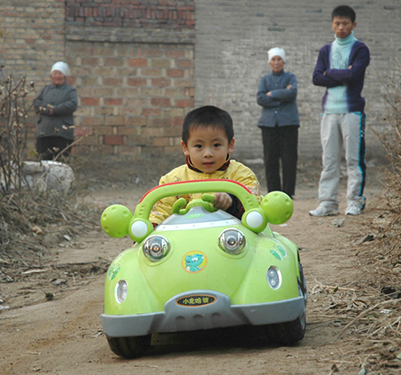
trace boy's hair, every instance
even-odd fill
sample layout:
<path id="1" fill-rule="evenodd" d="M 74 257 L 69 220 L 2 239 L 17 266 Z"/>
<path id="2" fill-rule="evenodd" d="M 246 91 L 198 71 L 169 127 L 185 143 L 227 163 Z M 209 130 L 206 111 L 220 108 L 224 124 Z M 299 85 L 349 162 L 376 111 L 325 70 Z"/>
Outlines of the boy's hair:
<path id="1" fill-rule="evenodd" d="M 182 131 L 182 140 L 186 146 L 190 134 L 190 130 L 199 127 L 209 127 L 224 129 L 229 142 L 230 143 L 234 137 L 233 121 L 229 113 L 217 107 L 213 106 L 204 106 L 191 111 L 187 114 L 184 120 Z"/>
<path id="2" fill-rule="evenodd" d="M 350 6 L 346 5 L 342 5 L 337 7 L 332 11 L 332 19 L 333 21 L 334 17 L 343 17 L 348 18 L 350 19 L 352 23 L 354 23 L 356 19 L 356 14 L 355 12 Z"/>

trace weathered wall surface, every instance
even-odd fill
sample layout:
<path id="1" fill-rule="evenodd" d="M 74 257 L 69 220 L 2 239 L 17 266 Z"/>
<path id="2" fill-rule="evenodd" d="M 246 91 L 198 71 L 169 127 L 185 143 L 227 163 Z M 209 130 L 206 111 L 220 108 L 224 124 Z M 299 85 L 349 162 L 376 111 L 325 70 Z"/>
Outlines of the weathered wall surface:
<path id="1" fill-rule="evenodd" d="M 319 48 L 335 38 L 331 26 L 331 10 L 342 2 L 327 0 L 280 0 L 234 0 L 228 1 L 198 0 L 196 5 L 195 88 L 195 105 L 216 104 L 227 110 L 233 115 L 237 140 L 235 153 L 245 158 L 257 158 L 262 156 L 261 132 L 256 126 L 261 111 L 256 101 L 257 86 L 261 76 L 270 72 L 267 60 L 267 51 L 272 47 L 280 46 L 286 50 L 287 62 L 285 69 L 294 73 L 297 77 L 299 85 L 298 102 L 301 124 L 299 148 L 301 158 L 320 157 L 321 153 L 319 130 L 321 103 L 324 89 L 313 86 L 311 79 Z M 367 44 L 371 52 L 371 63 L 368 68 L 363 93 L 367 102 L 366 110 L 368 127 L 378 129 L 383 128 L 382 119 L 386 112 L 385 85 L 388 76 L 392 76 L 398 69 L 394 59 L 401 59 L 401 50 L 399 40 L 401 33 L 401 2 L 397 0 L 353 0 L 347 3 L 355 8 L 357 15 L 355 36 Z M 368 154 L 369 158 L 374 158 L 381 148 L 372 131 L 368 129 L 367 134 Z"/>
<path id="2" fill-rule="evenodd" d="M 3 71 L 5 77 L 13 75 L 15 82 L 25 75 L 28 82 L 35 81 L 37 89 L 49 82 L 49 73 L 52 62 L 65 59 L 65 41 L 64 28 L 65 8 L 64 1 L 54 0 L 33 1 L 25 0 L 0 0 L 0 29 L 2 33 L 0 40 L 0 63 L 4 66 Z M 35 116 L 31 109 L 28 124 L 28 136 L 30 140 L 29 148 L 32 148 Z M 28 95 L 26 104 L 31 105 L 34 95 Z"/>
<path id="3" fill-rule="evenodd" d="M 76 135 L 95 134 L 86 138 L 82 143 L 87 146 L 96 145 L 103 154 L 125 154 L 132 155 L 151 154 L 155 155 L 176 153 L 180 152 L 181 125 L 186 112 L 194 106 L 193 53 L 195 38 L 194 31 L 194 8 L 192 0 L 175 2 L 161 1 L 89 1 L 67 0 L 66 5 L 66 57 L 74 68 L 75 85 L 80 97 L 80 108 L 77 113 L 78 125 Z"/>
<path id="4" fill-rule="evenodd" d="M 163 154 L 180 153 L 180 128 L 183 117 L 192 107 L 207 104 L 215 104 L 229 111 L 234 119 L 237 142 L 235 157 L 254 159 L 262 156 L 261 132 L 256 126 L 261 110 L 256 102 L 256 90 L 260 77 L 269 71 L 267 60 L 267 49 L 278 45 L 286 49 L 288 62 L 285 69 L 295 73 L 299 82 L 298 104 L 301 117 L 300 144 L 300 157 L 320 157 L 319 123 L 321 98 L 324 90 L 311 84 L 311 78 L 319 47 L 333 40 L 330 13 L 339 2 L 331 0 L 280 0 L 232 0 L 228 1 L 202 0 L 134 0 L 130 1 L 116 0 L 0 0 L 0 28 L 5 36 L 0 41 L 1 63 L 16 77 L 27 74 L 27 81 L 34 80 L 38 90 L 49 81 L 49 69 L 56 60 L 66 60 L 70 66 L 69 82 L 77 88 L 79 99 L 76 136 L 91 134 L 80 143 L 84 148 L 95 147 L 103 154 Z M 367 134 L 369 158 L 374 158 L 381 148 L 369 126 L 380 131 L 385 126 L 382 120 L 386 113 L 386 84 L 398 69 L 394 59 L 400 60 L 401 4 L 399 0 L 354 0 L 349 3 L 357 12 L 356 37 L 368 44 L 372 59 L 367 72 L 364 94 L 367 101 L 368 129 Z M 35 115 L 31 112 L 31 149 Z"/>
<path id="5" fill-rule="evenodd" d="M 102 154 L 128 154 L 133 155 L 146 154 L 168 154 L 181 152 L 180 139 L 182 120 L 186 113 L 194 104 L 194 92 L 193 69 L 195 35 L 194 30 L 194 0 L 166 1 L 143 0 L 139 1 L 55 0 L 30 1 L 24 0 L 0 1 L 0 27 L 7 36 L 4 40 L 2 57 L 7 70 L 16 76 L 27 75 L 27 79 L 35 81 L 37 89 L 50 82 L 49 71 L 55 61 L 64 60 L 71 66 L 67 82 L 77 88 L 79 107 L 75 114 L 76 122 L 75 134 L 79 137 L 87 135 L 79 144 L 80 150 L 74 149 L 78 153 L 93 147 Z M 35 117 L 32 111 L 30 124 L 33 130 Z M 32 130 L 31 137 L 30 147 L 33 147 Z"/>

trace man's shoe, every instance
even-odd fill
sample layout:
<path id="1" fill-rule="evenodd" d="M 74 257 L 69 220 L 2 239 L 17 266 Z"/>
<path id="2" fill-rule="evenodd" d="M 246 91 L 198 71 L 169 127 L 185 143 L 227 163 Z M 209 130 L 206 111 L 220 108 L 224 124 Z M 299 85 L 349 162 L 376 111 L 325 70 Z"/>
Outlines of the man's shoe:
<path id="1" fill-rule="evenodd" d="M 352 204 L 348 206 L 345 212 L 346 215 L 351 215 L 355 216 L 361 214 L 361 208 L 354 204 Z"/>
<path id="2" fill-rule="evenodd" d="M 318 205 L 320 206 L 316 209 L 308 212 L 312 216 L 318 217 L 331 216 L 335 216 L 339 214 L 339 210 L 336 208 L 334 208 L 322 205 Z"/>

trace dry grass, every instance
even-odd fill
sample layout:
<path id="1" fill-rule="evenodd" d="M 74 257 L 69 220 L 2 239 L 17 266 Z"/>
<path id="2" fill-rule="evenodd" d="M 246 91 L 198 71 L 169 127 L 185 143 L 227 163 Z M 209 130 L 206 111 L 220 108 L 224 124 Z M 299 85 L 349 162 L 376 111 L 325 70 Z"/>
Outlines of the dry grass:
<path id="1" fill-rule="evenodd" d="M 391 167 L 386 173 L 383 179 L 383 196 L 376 203 L 376 215 L 364 231 L 372 234 L 356 246 L 352 249 L 358 257 L 358 267 L 364 271 L 364 279 L 356 281 L 346 287 L 323 285 L 319 283 L 310 291 L 310 295 L 320 298 L 324 307 L 310 312 L 316 320 L 326 324 L 334 321 L 341 329 L 335 341 L 341 341 L 348 356 L 358 356 L 362 367 L 369 370 L 368 374 L 401 374 L 401 368 L 401 65 L 399 74 L 388 86 L 387 99 L 390 107 L 387 130 L 381 134 L 377 134 L 387 154 Z"/>

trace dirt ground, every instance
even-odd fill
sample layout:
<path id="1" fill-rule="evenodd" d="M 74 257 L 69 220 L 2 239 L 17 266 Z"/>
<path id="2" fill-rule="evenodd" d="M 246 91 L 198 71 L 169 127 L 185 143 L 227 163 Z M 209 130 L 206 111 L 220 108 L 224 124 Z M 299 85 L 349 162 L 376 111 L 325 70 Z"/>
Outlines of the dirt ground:
<path id="1" fill-rule="evenodd" d="M 144 357 L 133 360 L 122 359 L 110 351 L 98 317 L 102 312 L 105 271 L 114 257 L 132 244 L 129 239 L 111 239 L 98 228 L 94 230 L 83 228 L 79 235 L 64 235 L 64 239 L 35 267 L 31 266 L 1 284 L 0 324 L 1 328 L 0 374 L 14 375 L 41 373 L 64 375 L 81 374 L 185 374 L 189 372 L 197 374 L 320 374 L 401 374 L 401 369 L 396 366 L 376 371 L 363 370 L 375 365 L 384 349 L 380 344 L 375 352 L 376 343 L 361 339 L 348 325 L 355 316 L 355 306 L 364 299 L 358 286 L 368 282 L 366 266 L 360 260 L 372 223 L 383 214 L 375 209 L 380 197 L 380 189 L 376 186 L 366 188 L 368 204 L 363 214 L 355 217 L 344 216 L 345 189 L 340 189 L 341 213 L 338 217 L 313 218 L 307 212 L 317 206 L 317 185 L 310 183 L 298 188 L 293 217 L 285 225 L 272 227 L 298 244 L 308 287 L 307 326 L 305 338 L 295 346 L 280 347 L 263 342 L 258 329 L 243 328 L 176 334 L 153 335 L 151 349 Z M 147 189 L 140 187 L 129 189 L 115 187 L 93 191 L 87 199 L 101 209 L 115 203 L 125 204 L 132 209 Z M 337 309 L 345 300 L 349 309 Z M 401 349 L 385 347 L 389 351 L 396 352 Z M 372 350 L 365 350 L 368 345 Z"/>

